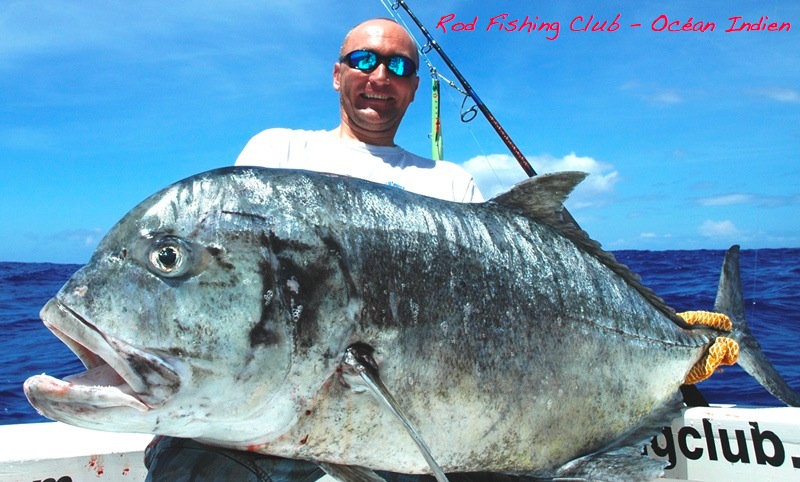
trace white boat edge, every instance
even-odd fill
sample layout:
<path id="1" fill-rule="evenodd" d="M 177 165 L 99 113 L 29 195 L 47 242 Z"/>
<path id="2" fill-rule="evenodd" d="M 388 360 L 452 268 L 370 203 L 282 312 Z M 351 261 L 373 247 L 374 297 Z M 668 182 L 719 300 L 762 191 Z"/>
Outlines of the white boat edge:
<path id="1" fill-rule="evenodd" d="M 800 481 L 800 408 L 748 408 L 728 406 L 687 408 L 646 450 L 647 454 L 668 460 L 671 466 L 663 480 L 715 482 L 720 481 Z M 146 471 L 143 462 L 144 449 L 152 439 L 153 435 L 104 432 L 75 427 L 58 422 L 0 425 L 0 439 L 3 447 L 0 453 L 0 482 L 74 482 L 95 479 L 130 482 L 146 480 Z"/>

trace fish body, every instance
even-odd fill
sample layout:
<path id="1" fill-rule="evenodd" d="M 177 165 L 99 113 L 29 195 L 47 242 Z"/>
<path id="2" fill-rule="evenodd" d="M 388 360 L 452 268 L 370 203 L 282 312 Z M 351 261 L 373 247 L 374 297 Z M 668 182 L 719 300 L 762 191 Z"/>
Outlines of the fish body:
<path id="1" fill-rule="evenodd" d="M 720 332 L 704 328 L 688 329 L 671 310 L 610 255 L 559 216 L 562 202 L 584 175 L 571 172 L 535 178 L 484 204 L 460 204 L 424 197 L 361 180 L 309 172 L 235 167 L 200 174 L 170 186 L 137 206 L 108 233 L 91 259 L 41 311 L 44 323 L 82 359 L 88 371 L 60 381 L 43 375 L 30 378 L 24 387 L 29 400 L 45 416 L 83 427 L 188 437 L 221 446 L 329 463 L 408 473 L 427 473 L 430 468 L 399 420 L 376 402 L 342 370 L 342 356 L 353 343 L 371 346 L 381 378 L 445 472 L 496 472 L 550 476 L 576 460 L 642 440 L 676 407 L 677 388 Z"/>

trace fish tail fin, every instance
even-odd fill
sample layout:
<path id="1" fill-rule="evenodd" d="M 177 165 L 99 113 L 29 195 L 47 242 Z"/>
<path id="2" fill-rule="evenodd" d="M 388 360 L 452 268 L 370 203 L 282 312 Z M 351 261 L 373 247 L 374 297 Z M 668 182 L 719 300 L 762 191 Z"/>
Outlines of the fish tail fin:
<path id="1" fill-rule="evenodd" d="M 800 395 L 784 380 L 764 354 L 759 343 L 751 333 L 746 321 L 742 286 L 740 273 L 739 260 L 740 249 L 738 245 L 733 245 L 726 254 L 721 273 L 714 311 L 729 316 L 734 325 L 730 335 L 739 345 L 740 349 L 738 363 L 744 370 L 752 376 L 768 391 L 774 396 L 788 405 L 796 407 L 800 406 Z"/>

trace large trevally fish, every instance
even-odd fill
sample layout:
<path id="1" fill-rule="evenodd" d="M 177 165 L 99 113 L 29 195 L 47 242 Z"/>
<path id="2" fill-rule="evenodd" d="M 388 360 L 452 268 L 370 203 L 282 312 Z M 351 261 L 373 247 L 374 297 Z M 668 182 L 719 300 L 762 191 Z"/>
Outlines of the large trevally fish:
<path id="1" fill-rule="evenodd" d="M 650 437 L 678 405 L 676 394 L 690 371 L 722 334 L 739 341 L 743 365 L 784 402 L 798 406 L 800 399 L 770 366 L 745 326 L 736 248 L 728 253 L 715 309 L 734 320 L 733 332 L 688 324 L 581 231 L 561 219 L 562 202 L 585 174 L 562 173 L 534 178 L 483 204 L 450 203 L 359 180 L 310 172 L 226 167 L 186 179 L 148 198 L 120 221 L 101 242 L 89 263 L 74 275 L 40 313 L 46 325 L 80 357 L 88 371 L 59 380 L 40 374 L 24 384 L 29 401 L 45 416 L 79 426 L 111 431 L 144 432 L 194 438 L 215 445 L 315 461 L 347 480 L 345 465 L 407 473 L 475 472 L 604 478 L 650 477 L 650 460 L 625 447 Z"/>

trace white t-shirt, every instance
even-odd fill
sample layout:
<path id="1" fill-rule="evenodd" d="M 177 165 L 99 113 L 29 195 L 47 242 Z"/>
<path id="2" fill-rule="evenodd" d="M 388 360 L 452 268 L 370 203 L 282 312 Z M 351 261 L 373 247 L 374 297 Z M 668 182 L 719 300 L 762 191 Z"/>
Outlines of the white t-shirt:
<path id="1" fill-rule="evenodd" d="M 419 194 L 456 202 L 479 202 L 484 201 L 471 175 L 458 165 L 447 161 L 436 161 L 418 156 L 399 147 L 375 146 L 341 138 L 332 131 L 313 131 L 276 128 L 263 131 L 251 138 L 234 164 L 241 166 L 258 166 L 276 168 L 300 169 L 355 177 L 400 188 Z"/>

